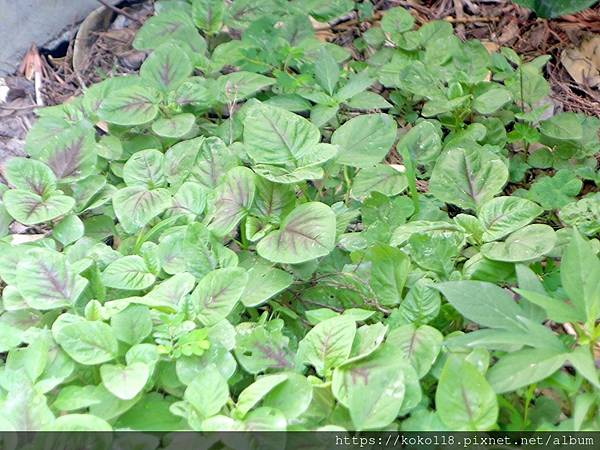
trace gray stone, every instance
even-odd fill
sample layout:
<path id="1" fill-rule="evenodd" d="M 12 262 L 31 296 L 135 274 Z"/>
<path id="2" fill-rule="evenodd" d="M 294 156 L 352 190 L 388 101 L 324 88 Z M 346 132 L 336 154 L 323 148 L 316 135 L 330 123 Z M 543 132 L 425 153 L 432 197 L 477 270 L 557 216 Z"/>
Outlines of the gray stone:
<path id="1" fill-rule="evenodd" d="M 93 10 L 102 5 L 96 0 L 0 0 L 0 53 L 0 76 L 12 73 L 18 66 L 23 56 L 32 43 L 42 46 L 59 36 L 65 29 L 75 26 L 80 22 Z M 111 4 L 116 4 L 119 0 L 110 0 Z"/>

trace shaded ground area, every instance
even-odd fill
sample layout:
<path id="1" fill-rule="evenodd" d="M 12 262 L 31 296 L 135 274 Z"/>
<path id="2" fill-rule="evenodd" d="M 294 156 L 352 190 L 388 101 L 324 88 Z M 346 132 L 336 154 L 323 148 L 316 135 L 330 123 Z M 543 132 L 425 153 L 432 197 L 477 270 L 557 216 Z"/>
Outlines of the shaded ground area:
<path id="1" fill-rule="evenodd" d="M 375 3 L 375 14 L 370 21 L 359 22 L 357 13 L 350 14 L 333 23 L 317 25 L 317 33 L 323 38 L 351 48 L 353 40 L 379 21 L 380 11 L 396 6 L 404 6 L 410 9 L 420 24 L 439 19 L 453 23 L 458 35 L 465 39 L 473 38 L 480 39 L 493 49 L 502 46 L 510 47 L 528 59 L 547 54 L 553 56 L 545 68 L 551 84 L 555 110 L 575 111 L 600 116 L 600 75 L 597 71 L 600 65 L 600 6 L 554 20 L 538 19 L 529 11 L 506 0 L 384 0 Z M 77 37 L 52 49 L 30 49 L 17 73 L 0 81 L 0 161 L 12 155 L 23 154 L 24 139 L 35 118 L 35 109 L 40 106 L 60 104 L 81 93 L 86 87 L 107 77 L 137 72 L 146 55 L 134 50 L 131 45 L 137 29 L 153 11 L 152 1 L 123 3 L 119 8 L 102 8 L 91 14 L 80 26 Z"/>

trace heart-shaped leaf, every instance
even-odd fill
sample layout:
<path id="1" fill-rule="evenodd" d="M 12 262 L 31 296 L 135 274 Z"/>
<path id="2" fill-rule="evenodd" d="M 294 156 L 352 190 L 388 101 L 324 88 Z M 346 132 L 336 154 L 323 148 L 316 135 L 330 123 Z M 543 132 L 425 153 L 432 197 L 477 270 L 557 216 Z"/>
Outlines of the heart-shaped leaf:
<path id="1" fill-rule="evenodd" d="M 497 197 L 485 203 L 479 211 L 478 216 L 484 229 L 483 238 L 485 242 L 495 241 L 527 225 L 543 212 L 543 208 L 528 200 L 516 197 Z"/>
<path id="2" fill-rule="evenodd" d="M 55 334 L 56 341 L 69 356 L 79 363 L 85 365 L 97 365 L 112 360 L 117 356 L 118 350 L 118 343 L 110 326 L 103 322 L 95 321 L 80 320 L 65 325 L 59 328 Z"/>
<path id="3" fill-rule="evenodd" d="M 47 249 L 36 249 L 28 252 L 21 258 L 17 266 L 16 275 L 16 286 L 19 292 L 29 307 L 42 310 L 61 308 L 74 304 L 83 291 L 87 284 L 87 280 L 77 274 L 69 265 L 64 255 Z"/>
<path id="4" fill-rule="evenodd" d="M 100 366 L 100 374 L 104 387 L 119 399 L 124 400 L 130 400 L 140 393 L 148 379 L 150 371 L 147 365 L 141 362 L 137 362 L 127 366 L 107 364 Z"/>
<path id="5" fill-rule="evenodd" d="M 152 130 L 159 136 L 167 138 L 182 138 L 192 130 L 196 119 L 193 114 L 186 113 L 173 116 L 174 117 L 159 119 L 152 124 Z"/>
<path id="6" fill-rule="evenodd" d="M 218 100 L 222 103 L 233 103 L 245 100 L 257 92 L 269 86 L 273 85 L 277 80 L 260 74 L 250 72 L 240 71 L 221 76 L 217 79 L 218 93 Z"/>
<path id="7" fill-rule="evenodd" d="M 47 222 L 70 212 L 75 204 L 74 198 L 59 194 L 60 190 L 43 197 L 25 190 L 13 189 L 5 192 L 3 198 L 4 204 L 9 214 L 17 221 L 25 225 L 32 225 Z"/>
<path id="8" fill-rule="evenodd" d="M 56 189 L 56 177 L 50 168 L 45 164 L 34 159 L 16 157 L 8 160 L 5 165 L 3 174 L 6 180 L 9 184 L 17 189 L 34 193 L 40 196 L 47 195 Z"/>
<path id="9" fill-rule="evenodd" d="M 498 404 L 495 392 L 474 365 L 458 356 L 451 356 L 446 363 L 441 374 L 435 397 L 437 412 L 444 423 L 452 429 L 463 431 L 484 431 L 494 428 L 498 415 Z"/>
<path id="10" fill-rule="evenodd" d="M 484 256 L 489 259 L 499 261 L 513 262 L 530 261 L 548 254 L 555 246 L 557 239 L 556 234 L 550 226 L 543 224 L 534 224 L 525 227 L 509 235 L 504 242 L 493 242 L 485 244 L 481 247 L 481 251 Z"/>
<path id="11" fill-rule="evenodd" d="M 381 162 L 385 157 L 392 147 L 396 139 L 397 125 L 390 115 L 383 114 L 360 115 L 345 123 L 332 134 L 331 142 L 340 148 L 337 160 L 339 163 L 356 167 L 367 168 Z"/>
<path id="12" fill-rule="evenodd" d="M 206 325 L 212 325 L 225 318 L 232 310 L 240 298 L 246 286 L 248 275 L 244 269 L 237 267 L 228 267 L 230 268 L 217 269 L 210 272 L 200 280 L 196 288 L 191 295 L 191 300 L 197 309 L 199 319 Z"/>
<path id="13" fill-rule="evenodd" d="M 221 185 L 219 186 L 214 204 L 214 212 L 210 223 L 209 228 L 214 233 L 221 236 L 226 235 L 236 228 L 242 218 L 246 216 L 254 200 L 255 190 L 254 174 L 250 169 L 243 167 L 236 167 L 227 173 Z"/>
<path id="14" fill-rule="evenodd" d="M 187 53 L 182 47 L 173 42 L 168 42 L 158 47 L 144 62 L 140 69 L 140 76 L 143 82 L 148 85 L 165 92 L 174 90 L 180 85 L 192 74 L 193 66 Z"/>
<path id="15" fill-rule="evenodd" d="M 171 205 L 171 197 L 168 190 L 160 188 L 150 190 L 141 186 L 133 186 L 118 190 L 112 197 L 113 205 L 116 215 L 120 223 L 127 232 L 133 233 L 144 226 Z"/>
<path id="16" fill-rule="evenodd" d="M 297 264 L 324 256 L 330 253 L 335 245 L 336 218 L 334 212 L 327 205 L 317 202 L 309 202 L 295 208 L 283 221 L 279 230 L 271 232 L 257 244 L 257 252 L 264 258 L 276 263 Z"/>
<path id="17" fill-rule="evenodd" d="M 151 286 L 155 282 L 155 277 L 148 269 L 142 257 L 135 255 L 128 255 L 120 258 L 109 264 L 102 274 L 102 280 L 106 286 L 118 289 L 131 290 L 142 290 Z"/>
<path id="18" fill-rule="evenodd" d="M 130 126 L 143 125 L 152 121 L 158 113 L 158 102 L 160 99 L 160 94 L 155 89 L 139 85 L 134 86 L 119 90 L 102 102 L 98 112 L 99 117 L 107 122 L 123 126 Z"/>
<path id="19" fill-rule="evenodd" d="M 319 142 L 320 136 L 318 128 L 309 121 L 300 116 L 283 109 L 262 104 L 256 104 L 246 113 L 243 137 L 249 155 L 256 163 L 271 164 L 289 164 L 296 165 L 296 161 L 308 154 Z"/>
<path id="20" fill-rule="evenodd" d="M 453 204 L 465 209 L 476 209 L 501 191 L 508 178 L 508 169 L 502 160 L 495 155 L 485 150 L 472 147 L 466 148 L 456 148 L 448 151 L 441 156 L 435 166 L 431 176 L 429 187 L 431 193 L 437 198 L 442 201 Z"/>

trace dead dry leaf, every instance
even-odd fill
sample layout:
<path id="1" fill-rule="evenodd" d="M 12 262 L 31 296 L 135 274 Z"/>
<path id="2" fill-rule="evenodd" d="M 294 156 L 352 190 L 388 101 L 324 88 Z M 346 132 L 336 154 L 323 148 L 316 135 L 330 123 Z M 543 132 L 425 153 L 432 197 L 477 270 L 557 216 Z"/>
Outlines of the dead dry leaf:
<path id="1" fill-rule="evenodd" d="M 595 87 L 600 86 L 600 35 L 594 35 L 593 37 L 583 40 L 581 44 L 578 48 L 569 48 L 563 51 L 560 58 L 561 62 L 572 78 L 580 84 L 586 86 Z"/>
<path id="2" fill-rule="evenodd" d="M 46 237 L 46 235 L 42 234 L 14 234 L 11 241 L 12 245 L 17 245 L 21 244 L 28 243 L 40 240 Z"/>

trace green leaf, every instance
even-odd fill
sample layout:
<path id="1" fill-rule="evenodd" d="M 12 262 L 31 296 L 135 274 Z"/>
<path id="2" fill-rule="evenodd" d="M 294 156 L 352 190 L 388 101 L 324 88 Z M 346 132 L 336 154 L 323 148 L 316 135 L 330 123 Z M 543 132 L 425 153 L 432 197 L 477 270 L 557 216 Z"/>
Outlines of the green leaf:
<path id="1" fill-rule="evenodd" d="M 328 255 L 335 247 L 335 230 L 336 220 L 335 215 L 329 206 L 319 202 L 309 202 L 296 207 L 283 221 L 279 230 L 270 233 L 257 244 L 257 251 L 260 256 L 275 263 L 297 264 Z"/>
<path id="2" fill-rule="evenodd" d="M 14 430 L 23 431 L 38 431 L 52 424 L 55 419 L 53 414 L 47 404 L 47 400 L 45 396 L 36 392 L 32 387 L 23 386 L 23 389 L 13 390 L 9 391 L 4 400 L 0 406 L 0 416 L 6 419 L 12 426 Z"/>
<path id="3" fill-rule="evenodd" d="M 198 317 L 203 324 L 208 325 L 212 325 L 227 317 L 237 303 L 245 289 L 248 278 L 248 274 L 244 269 L 236 267 L 228 267 L 230 268 L 217 269 L 210 272 L 200 280 L 196 288 L 191 295 L 191 300 L 195 307 L 198 313 Z"/>
<path id="4" fill-rule="evenodd" d="M 133 186 L 117 190 L 112 197 L 113 207 L 121 225 L 127 233 L 134 233 L 149 223 L 155 217 L 162 213 L 171 203 L 171 197 L 168 190 L 160 188 L 156 189 L 150 189 L 140 186 Z"/>
<path id="5" fill-rule="evenodd" d="M 73 411 L 89 407 L 100 402 L 97 393 L 97 386 L 93 385 L 80 386 L 76 385 L 69 385 L 62 388 L 56 398 L 52 406 L 59 411 Z"/>
<path id="6" fill-rule="evenodd" d="M 585 311 L 587 320 L 592 324 L 600 315 L 600 261 L 589 243 L 580 235 L 578 231 L 573 231 L 573 235 L 569 244 L 564 252 L 561 262 L 560 271 L 560 277 L 564 288 L 570 300 L 578 310 Z"/>
<path id="7" fill-rule="evenodd" d="M 52 233 L 52 237 L 65 246 L 66 246 L 75 242 L 84 236 L 85 231 L 83 222 L 75 215 L 69 215 L 62 219 L 59 223 L 55 225 Z"/>
<path id="8" fill-rule="evenodd" d="M 200 35 L 196 29 L 190 16 L 183 11 L 175 10 L 165 11 L 160 14 L 150 17 L 137 32 L 133 44 L 134 48 L 138 50 L 152 50 L 167 42 L 182 42 L 190 46 L 193 51 L 200 54 L 204 53 L 206 49 L 206 42 Z"/>
<path id="9" fill-rule="evenodd" d="M 567 359 L 572 363 L 577 372 L 589 381 L 594 387 L 598 388 L 600 387 L 600 383 L 593 353 L 588 346 L 580 346 L 576 348 L 569 354 Z"/>
<path id="10" fill-rule="evenodd" d="M 139 86 L 133 86 L 131 87 L 122 89 L 115 92 L 101 103 L 98 113 L 100 118 L 110 123 L 123 126 L 133 126 L 146 124 L 154 120 L 158 113 L 158 103 L 160 99 L 160 93 L 151 87 Z"/>
<path id="11" fill-rule="evenodd" d="M 231 104 L 245 100 L 260 91 L 276 83 L 275 79 L 260 74 L 244 71 L 240 71 L 220 76 L 217 80 L 217 87 L 218 91 L 217 98 L 221 103 L 227 104 Z"/>
<path id="12" fill-rule="evenodd" d="M 200 184 L 195 182 L 184 182 L 173 197 L 173 202 L 174 204 L 172 208 L 176 213 L 188 214 L 192 214 L 199 217 L 204 211 L 206 207 L 208 193 L 206 188 Z"/>
<path id="13" fill-rule="evenodd" d="M 24 336 L 20 329 L 5 323 L 0 322 L 0 351 L 7 352 L 11 349 L 20 345 L 23 341 Z"/>
<path id="14" fill-rule="evenodd" d="M 586 196 L 579 201 L 570 203 L 561 208 L 558 214 L 562 222 L 573 227 L 577 227 L 579 231 L 588 236 L 592 236 L 600 233 L 600 193 L 595 193 Z"/>
<path id="15" fill-rule="evenodd" d="M 346 102 L 347 106 L 354 109 L 364 110 L 381 109 L 387 109 L 392 108 L 393 105 L 388 102 L 385 98 L 380 95 L 373 92 L 368 91 L 364 91 L 355 95 Z"/>
<path id="16" fill-rule="evenodd" d="M 192 17 L 197 27 L 209 34 L 214 34 L 220 30 L 222 26 L 225 13 L 225 2 L 222 0 L 192 0 Z"/>
<path id="17" fill-rule="evenodd" d="M 213 92 L 215 81 L 211 79 L 196 77 L 192 77 L 185 81 L 175 90 L 169 93 L 169 97 L 173 102 L 182 107 L 191 106 L 196 106 L 203 110 L 207 109 L 215 104 L 215 93 Z"/>
<path id="18" fill-rule="evenodd" d="M 516 197 L 509 197 L 497 197 L 483 204 L 478 214 L 478 216 L 484 229 L 483 238 L 485 242 L 495 241 L 527 225 L 543 212 L 542 208 L 536 204 L 528 200 Z"/>
<path id="19" fill-rule="evenodd" d="M 184 395 L 185 400 L 191 404 L 196 411 L 201 417 L 206 418 L 213 416 L 219 412 L 228 401 L 230 396 L 227 381 L 221 374 L 214 365 L 211 364 L 203 369 L 186 388 Z"/>
<path id="20" fill-rule="evenodd" d="M 58 417 L 50 426 L 46 427 L 46 431 L 71 432 L 111 432 L 112 428 L 110 424 L 104 420 L 91 414 L 68 414 L 63 416 Z"/>
<path id="21" fill-rule="evenodd" d="M 236 167 L 227 172 L 223 181 L 217 190 L 212 219 L 208 227 L 214 233 L 219 236 L 223 236 L 228 234 L 236 228 L 241 220 L 246 216 L 254 200 L 255 190 L 255 175 L 250 169 L 243 167 Z"/>
<path id="22" fill-rule="evenodd" d="M 390 33 L 393 35 L 404 33 L 412 29 L 414 25 L 415 20 L 408 10 L 402 7 L 396 7 L 387 11 L 381 21 L 381 26 L 384 32 Z"/>
<path id="23" fill-rule="evenodd" d="M 280 184 L 295 184 L 305 180 L 318 180 L 324 177 L 324 170 L 320 167 L 301 167 L 297 169 L 290 170 L 276 166 L 262 164 L 254 166 L 254 169 L 257 174 L 270 182 Z"/>
<path id="24" fill-rule="evenodd" d="M 155 308 L 165 308 L 171 311 L 176 311 L 182 299 L 193 289 L 196 280 L 193 275 L 184 272 L 176 274 L 156 286 L 147 294 L 143 298 L 143 304 Z"/>
<path id="25" fill-rule="evenodd" d="M 435 166 L 432 173 L 429 186 L 430 192 L 437 198 L 442 201 L 453 204 L 465 209 L 476 209 L 500 192 L 508 179 L 508 170 L 505 164 L 497 156 L 482 149 L 469 147 L 452 149 L 442 154 Z"/>
<path id="26" fill-rule="evenodd" d="M 267 164 L 295 164 L 315 147 L 319 143 L 320 135 L 318 128 L 307 120 L 295 114 L 279 108 L 261 104 L 254 104 L 245 114 L 243 138 L 249 155 L 255 162 Z"/>
<path id="27" fill-rule="evenodd" d="M 276 387 L 288 379 L 286 374 L 274 374 L 260 377 L 253 383 L 247 387 L 239 394 L 236 407 L 236 411 L 242 418 L 252 409 L 270 392 Z"/>
<path id="28" fill-rule="evenodd" d="M 162 187 L 166 184 L 164 169 L 164 155 L 158 150 L 149 149 L 137 152 L 129 158 L 123 167 L 123 179 L 128 186 L 144 186 L 150 189 L 157 187 Z"/>
<path id="29" fill-rule="evenodd" d="M 336 60 L 325 47 L 320 47 L 318 55 L 318 61 L 315 65 L 315 77 L 317 82 L 329 95 L 333 95 L 340 76 L 340 70 Z"/>
<path id="30" fill-rule="evenodd" d="M 118 344 L 116 339 L 110 326 L 102 322 L 94 321 L 79 320 L 75 322 L 64 325 L 54 333 L 56 341 L 69 356 L 77 362 L 84 365 L 97 365 L 112 360 L 117 356 L 118 348 Z"/>
<path id="31" fill-rule="evenodd" d="M 371 262 L 371 274 L 370 285 L 382 305 L 396 305 L 400 303 L 403 297 L 403 290 L 411 267 L 410 260 L 406 254 L 397 248 L 382 245 L 378 245 L 368 249 L 368 257 Z"/>
<path id="32" fill-rule="evenodd" d="M 263 406 L 270 407 L 282 412 L 288 421 L 296 418 L 302 415 L 309 407 L 313 398 L 313 387 L 306 377 L 302 375 L 294 373 L 288 373 L 286 380 L 271 390 L 263 399 Z"/>
<path id="33" fill-rule="evenodd" d="M 320 375 L 326 375 L 334 368 L 342 364 L 349 358 L 352 345 L 356 330 L 356 326 L 353 319 L 346 316 L 338 316 L 319 323 L 309 331 L 299 344 L 298 352 L 298 356 L 302 362 L 312 365 Z"/>
<path id="34" fill-rule="evenodd" d="M 140 69 L 140 77 L 145 86 L 149 86 L 157 89 L 163 92 L 173 91 L 192 75 L 193 66 L 187 53 L 181 46 L 173 42 L 168 42 L 161 45 L 145 60 Z"/>
<path id="35" fill-rule="evenodd" d="M 75 205 L 75 199 L 61 194 L 57 191 L 43 197 L 28 191 L 16 189 L 5 191 L 3 198 L 4 205 L 8 213 L 17 221 L 25 225 L 33 225 L 50 221 L 59 217 L 65 215 L 71 211 Z"/>
<path id="36" fill-rule="evenodd" d="M 386 164 L 379 164 L 373 167 L 364 169 L 359 172 L 353 180 L 351 193 L 352 197 L 359 200 L 363 199 L 375 191 L 383 194 L 387 196 L 394 196 L 402 192 L 406 189 L 408 182 L 402 166 L 398 167 L 393 167 Z"/>
<path id="37" fill-rule="evenodd" d="M 142 290 L 151 286 L 155 281 L 155 277 L 148 269 L 142 257 L 135 255 L 129 255 L 117 259 L 107 266 L 102 275 L 102 280 L 106 286 L 118 289 L 131 290 Z"/>
<path id="38" fill-rule="evenodd" d="M 422 121 L 417 124 L 402 136 L 397 146 L 398 151 L 402 152 L 404 147 L 408 150 L 408 154 L 416 161 L 420 164 L 426 165 L 428 168 L 433 166 L 442 149 L 441 133 L 432 121 Z"/>
<path id="39" fill-rule="evenodd" d="M 358 116 L 346 122 L 334 132 L 331 138 L 331 143 L 339 146 L 340 151 L 337 159 L 337 163 L 363 168 L 367 168 L 381 162 L 393 146 L 396 138 L 397 126 L 391 116 L 384 114 L 370 114 Z"/>
<path id="40" fill-rule="evenodd" d="M 267 371 L 269 369 L 287 370 L 293 368 L 293 356 L 289 346 L 289 338 L 282 333 L 284 322 L 280 319 L 275 319 L 263 324 L 259 324 L 247 322 L 241 324 L 236 327 L 236 343 L 234 351 L 237 359 L 245 371 L 254 374 Z"/>
<path id="41" fill-rule="evenodd" d="M 50 167 L 60 182 L 67 183 L 81 180 L 92 174 L 96 168 L 96 154 L 94 133 L 93 130 L 87 127 L 80 126 L 72 129 L 53 138 L 40 149 L 35 152 L 35 157 Z"/>
<path id="42" fill-rule="evenodd" d="M 366 69 L 365 71 L 355 74 L 349 76 L 348 81 L 345 85 L 341 87 L 335 95 L 335 98 L 340 102 L 344 102 L 364 92 L 372 85 L 375 80 L 369 77 L 368 71 Z"/>
<path id="43" fill-rule="evenodd" d="M 455 259 L 459 256 L 461 248 L 464 246 L 464 234 L 459 232 L 441 230 L 432 232 L 416 232 L 411 234 L 408 240 L 411 256 L 417 264 L 425 269 L 433 271 L 439 274 L 446 275 L 451 273 L 455 264 Z"/>
<path id="44" fill-rule="evenodd" d="M 409 360 L 415 369 L 419 378 L 423 378 L 429 371 L 436 359 L 441 349 L 443 339 L 443 335 L 436 329 L 426 325 L 418 327 L 412 324 L 408 324 L 391 330 L 386 340 L 386 343 L 400 349 L 405 358 Z"/>
<path id="45" fill-rule="evenodd" d="M 470 320 L 486 327 L 510 330 L 522 330 L 522 326 L 517 318 L 524 315 L 520 307 L 505 290 L 491 283 L 476 281 L 457 281 L 441 283 L 434 286 L 445 296 L 449 303 L 465 317 Z"/>
<path id="46" fill-rule="evenodd" d="M 282 270 L 275 268 L 268 264 L 258 262 L 248 270 L 248 281 L 241 298 L 242 303 L 247 307 L 254 307 L 259 306 L 291 286 L 293 279 L 292 275 Z"/>
<path id="47" fill-rule="evenodd" d="M 464 359 L 457 356 L 451 356 L 447 361 L 442 371 L 436 392 L 435 399 L 437 413 L 446 426 L 452 429 L 460 431 L 485 431 L 493 428 L 498 417 L 498 404 L 495 393 L 490 385 L 476 367 Z"/>
<path id="48" fill-rule="evenodd" d="M 111 317 L 111 326 L 117 339 L 132 346 L 142 342 L 151 332 L 153 327 L 152 318 L 149 310 L 146 306 L 140 305 L 129 305 L 128 307 Z"/>
<path id="49" fill-rule="evenodd" d="M 78 275 L 69 265 L 65 256 L 56 252 L 46 249 L 37 249 L 27 252 L 20 260 L 16 269 L 16 286 L 20 294 L 29 307 L 41 310 L 48 310 L 71 306 L 76 302 L 88 283 L 84 278 Z"/>
<path id="50" fill-rule="evenodd" d="M 171 413 L 170 407 L 173 403 L 173 398 L 169 396 L 164 396 L 156 392 L 152 392 L 143 396 L 142 398 L 119 417 L 114 426 L 120 429 L 127 429 L 154 432 L 159 431 L 176 431 L 186 429 L 188 426 L 185 421 Z M 150 446 L 155 446 L 158 444 L 151 441 Z M 142 448 L 148 445 L 142 442 Z"/>
<path id="51" fill-rule="evenodd" d="M 147 365 L 140 362 L 137 362 L 127 366 L 105 364 L 100 367 L 100 373 L 103 385 L 115 396 L 123 400 L 128 400 L 132 399 L 139 394 L 146 384 L 149 376 L 149 369 Z"/>
<path id="52" fill-rule="evenodd" d="M 425 278 L 419 280 L 412 286 L 398 310 L 398 314 L 408 323 L 414 323 L 418 325 L 427 323 L 436 317 L 440 310 L 441 301 L 439 293 L 431 285 Z"/>
<path id="53" fill-rule="evenodd" d="M 533 224 L 525 227 L 509 235 L 504 242 L 493 242 L 485 244 L 481 247 L 481 253 L 488 259 L 499 261 L 513 262 L 530 261 L 541 257 L 547 254 L 553 249 L 556 244 L 557 239 L 554 231 L 550 226 L 542 224 Z"/>
<path id="54" fill-rule="evenodd" d="M 553 177 L 545 176 L 539 177 L 533 184 L 527 194 L 528 198 L 538 203 L 546 210 L 559 209 L 572 202 L 582 189 L 583 183 L 572 171 L 564 169 L 558 171 Z"/>
<path id="55" fill-rule="evenodd" d="M 503 88 L 493 88 L 488 90 L 484 93 L 476 97 L 473 102 L 473 109 L 479 113 L 487 115 L 495 113 L 497 111 L 512 100 L 512 96 L 509 91 Z"/>
<path id="56" fill-rule="evenodd" d="M 596 0 L 561 0 L 560 2 L 549 0 L 515 0 L 515 3 L 519 4 L 527 8 L 533 9 L 539 17 L 550 18 L 554 18 L 584 10 L 594 4 Z"/>
<path id="57" fill-rule="evenodd" d="M 536 383 L 548 377 L 558 370 L 568 358 L 568 354 L 551 349 L 524 349 L 503 356 L 490 370 L 487 377 L 490 384 L 497 394 L 513 391 L 522 387 Z"/>
<path id="58" fill-rule="evenodd" d="M 384 347 L 367 358 L 338 368 L 334 371 L 332 389 L 337 400 L 348 408 L 353 425 L 358 430 L 376 429 L 386 427 L 398 416 L 405 396 L 405 378 L 406 362 L 400 358 L 396 352 L 389 347 Z"/>
<path id="59" fill-rule="evenodd" d="M 32 159 L 19 157 L 15 157 L 8 160 L 5 165 L 3 174 L 7 182 L 12 186 L 17 189 L 34 193 L 40 196 L 46 196 L 56 189 L 56 177 L 50 167 L 42 162 Z"/>
<path id="60" fill-rule="evenodd" d="M 182 138 L 193 130 L 196 119 L 194 115 L 189 113 L 184 113 L 182 114 L 178 114 L 169 118 L 160 119 L 152 123 L 152 131 L 159 136 L 167 138 Z"/>
<path id="61" fill-rule="evenodd" d="M 548 139 L 560 141 L 575 141 L 580 140 L 583 136 L 582 117 L 574 113 L 564 112 L 555 115 L 548 119 L 541 122 L 540 125 L 540 133 Z"/>

